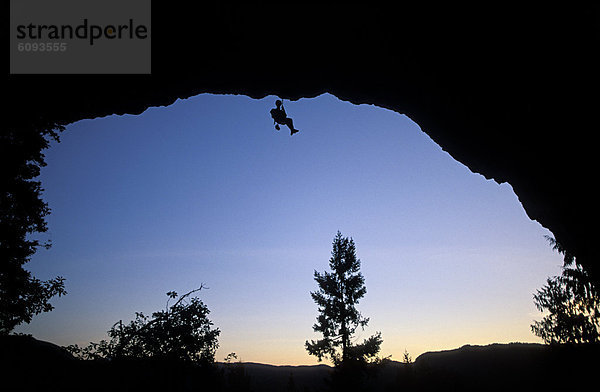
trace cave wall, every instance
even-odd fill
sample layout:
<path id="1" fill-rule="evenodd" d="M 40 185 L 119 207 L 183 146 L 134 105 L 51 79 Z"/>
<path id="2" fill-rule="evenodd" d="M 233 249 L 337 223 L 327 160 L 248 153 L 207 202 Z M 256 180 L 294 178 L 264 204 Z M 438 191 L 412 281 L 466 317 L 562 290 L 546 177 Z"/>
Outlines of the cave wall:
<path id="1" fill-rule="evenodd" d="M 598 6 L 580 7 L 566 5 L 473 7 L 451 5 L 421 6 L 409 3 L 389 9 L 373 3 L 357 5 L 272 5 L 257 3 L 210 5 L 195 8 L 175 2 L 152 2 L 152 75 L 7 75 L 8 127 L 34 131 L 40 119 L 66 124 L 82 119 L 115 114 L 139 114 L 149 107 L 169 105 L 177 99 L 204 93 L 242 94 L 258 99 L 270 94 L 293 100 L 327 92 L 349 102 L 374 104 L 409 116 L 442 148 L 473 171 L 499 183 L 510 182 L 529 217 L 541 223 L 586 265 L 598 281 L 598 263 L 593 259 L 591 225 L 594 221 L 596 192 L 592 187 L 595 172 L 594 117 L 598 107 L 599 63 L 596 55 L 600 38 Z"/>

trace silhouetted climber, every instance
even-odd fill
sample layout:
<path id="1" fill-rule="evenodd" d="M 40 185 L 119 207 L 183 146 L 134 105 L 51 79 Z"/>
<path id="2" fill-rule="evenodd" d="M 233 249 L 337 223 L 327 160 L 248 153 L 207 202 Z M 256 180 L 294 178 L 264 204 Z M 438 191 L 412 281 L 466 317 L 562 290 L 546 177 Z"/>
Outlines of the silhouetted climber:
<path id="1" fill-rule="evenodd" d="M 290 130 L 292 135 L 300 131 L 294 128 L 292 119 L 287 117 L 283 104 L 281 100 L 276 100 L 276 108 L 271 109 L 270 112 L 271 115 L 274 120 L 275 128 L 276 130 L 280 130 L 279 124 L 287 126 Z"/>

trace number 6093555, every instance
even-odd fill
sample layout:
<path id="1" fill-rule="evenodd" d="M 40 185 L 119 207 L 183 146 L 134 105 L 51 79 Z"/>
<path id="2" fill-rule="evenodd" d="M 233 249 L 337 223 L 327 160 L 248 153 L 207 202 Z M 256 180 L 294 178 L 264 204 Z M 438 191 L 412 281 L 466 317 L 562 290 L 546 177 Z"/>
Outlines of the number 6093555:
<path id="1" fill-rule="evenodd" d="M 44 42 L 40 43 L 34 42 L 33 43 L 29 42 L 18 42 L 17 47 L 18 51 L 23 52 L 23 51 L 28 52 L 63 52 L 67 50 L 67 42 Z"/>

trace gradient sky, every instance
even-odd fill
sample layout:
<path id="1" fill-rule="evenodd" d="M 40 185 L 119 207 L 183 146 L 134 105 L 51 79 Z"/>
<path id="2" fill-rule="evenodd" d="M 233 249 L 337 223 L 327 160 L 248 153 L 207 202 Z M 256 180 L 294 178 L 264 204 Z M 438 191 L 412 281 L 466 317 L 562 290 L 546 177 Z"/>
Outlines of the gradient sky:
<path id="1" fill-rule="evenodd" d="M 426 351 L 456 348 L 466 344 L 542 342 L 530 332 L 530 323 L 541 316 L 533 305 L 532 294 L 543 285 L 547 276 L 560 274 L 561 256 L 551 250 L 543 236 L 551 233 L 527 217 L 510 185 L 487 180 L 454 160 L 404 115 L 369 105 L 355 106 L 327 94 L 284 104 L 301 132 L 291 137 L 287 128 L 275 132 L 269 114 L 276 97 L 254 100 L 244 96 L 201 95 L 159 108 L 151 108 L 140 115 L 112 116 L 72 123 L 46 153 L 48 166 L 42 170 L 41 179 L 52 214 L 48 217 L 49 231 L 40 238 L 53 240 L 51 250 L 40 249 L 27 266 L 40 279 L 65 276 L 68 296 L 53 299 L 55 310 L 16 330 L 62 345 L 101 340 L 114 322 L 132 320 L 136 311 L 147 313 L 164 308 L 170 289 L 182 294 L 204 283 L 207 287 L 199 295 L 211 310 L 210 318 L 221 331 L 217 361 L 234 351 L 244 361 L 274 364 L 317 364 L 304 350 L 304 341 L 320 337 L 311 330 L 318 311 L 308 292 L 316 289 L 313 272 L 327 269 L 335 231 L 354 238 L 368 292 L 357 308 L 370 319 L 369 327 L 357 335 L 360 340 L 379 330 L 383 336 L 382 354 L 400 360 L 405 349 L 414 357 Z"/>

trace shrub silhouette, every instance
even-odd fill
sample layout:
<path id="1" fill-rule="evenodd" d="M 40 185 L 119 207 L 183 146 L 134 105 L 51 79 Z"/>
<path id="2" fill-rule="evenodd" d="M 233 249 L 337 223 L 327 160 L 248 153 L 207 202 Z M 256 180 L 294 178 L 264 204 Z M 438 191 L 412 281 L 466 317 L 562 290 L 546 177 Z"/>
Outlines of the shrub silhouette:
<path id="1" fill-rule="evenodd" d="M 573 268 L 564 268 L 561 276 L 548 278 L 546 284 L 534 296 L 535 305 L 541 311 L 547 311 L 548 315 L 540 321 L 535 321 L 531 326 L 532 332 L 544 340 L 546 344 L 559 343 L 591 343 L 600 341 L 600 302 L 598 297 L 595 293 L 588 276 L 580 266 Z"/>
<path id="2" fill-rule="evenodd" d="M 564 247 L 554 239 L 550 237 L 546 237 L 556 251 L 564 255 L 564 264 L 561 276 L 548 278 L 545 286 L 538 290 L 534 296 L 535 305 L 541 311 L 547 311 L 548 315 L 540 321 L 535 321 L 530 327 L 533 333 L 543 339 L 545 343 L 591 343 L 600 341 L 600 299 L 597 289 L 587 273 L 577 261 L 575 257 L 566 251 Z"/>
<path id="3" fill-rule="evenodd" d="M 228 354 L 224 360 L 224 374 L 226 390 L 232 392 L 242 392 L 251 391 L 251 380 L 250 376 L 247 372 L 243 363 L 233 351 L 232 353 Z"/>
<path id="4" fill-rule="evenodd" d="M 51 140 L 59 141 L 59 133 L 64 130 L 64 126 L 39 119 L 28 119 L 30 127 L 8 127 L 0 133 L 0 236 L 0 334 L 6 335 L 22 322 L 29 323 L 34 315 L 52 310 L 53 306 L 48 302 L 53 296 L 66 294 L 62 276 L 42 282 L 22 267 L 28 262 L 39 247 L 50 248 L 50 242 L 42 243 L 33 236 L 47 231 L 47 223 L 45 218 L 50 212 L 48 205 L 41 198 L 43 190 L 40 182 L 33 180 L 40 175 L 40 169 L 46 165 L 43 150 L 48 148 Z"/>
<path id="5" fill-rule="evenodd" d="M 209 309 L 199 298 L 189 296 L 205 287 L 200 287 L 180 296 L 174 304 L 169 306 L 168 301 L 166 310 L 154 312 L 151 318 L 137 311 L 135 319 L 126 325 L 121 321 L 114 324 L 108 332 L 111 341 L 102 340 L 98 343 L 92 343 L 83 349 L 75 345 L 67 347 L 72 354 L 83 359 L 159 359 L 178 360 L 203 364 L 210 364 L 214 362 L 214 358 L 218 343 L 219 329 L 211 329 L 213 323 L 208 319 Z M 177 292 L 171 291 L 167 293 L 169 300 L 178 298 Z"/>

